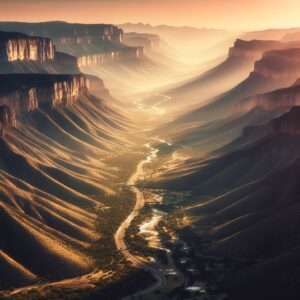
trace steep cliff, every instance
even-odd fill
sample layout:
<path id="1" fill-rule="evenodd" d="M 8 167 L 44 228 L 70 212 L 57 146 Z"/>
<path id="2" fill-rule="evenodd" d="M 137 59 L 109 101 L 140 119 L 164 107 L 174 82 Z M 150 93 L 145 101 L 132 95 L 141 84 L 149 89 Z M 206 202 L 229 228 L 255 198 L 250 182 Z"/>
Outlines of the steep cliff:
<path id="1" fill-rule="evenodd" d="M 254 70 L 254 74 L 258 74 L 264 77 L 275 79 L 280 79 L 289 81 L 291 80 L 290 84 L 292 84 L 300 74 L 299 70 L 300 62 L 300 48 L 289 48 L 291 49 L 275 50 L 269 51 L 264 54 L 261 60 L 256 62 Z"/>
<path id="2" fill-rule="evenodd" d="M 112 202 L 106 194 L 113 194 L 119 168 L 110 168 L 108 164 L 114 155 L 119 156 L 120 145 L 124 146 L 128 143 L 126 125 L 128 120 L 117 110 L 111 107 L 111 102 L 100 97 L 107 94 L 101 80 L 83 75 L 15 74 L 0 75 L 0 134 L 0 223 L 0 298 L 5 299 L 1 289 L 18 287 L 39 281 L 55 281 L 88 273 L 97 267 L 92 248 L 103 238 L 104 243 L 109 234 L 104 223 L 99 235 L 96 210 L 102 207 L 114 207 L 125 217 L 124 207 L 117 200 Z M 108 210 L 104 221 L 113 220 L 116 213 Z M 107 251 L 99 249 L 102 258 Z M 98 93 L 90 94 L 89 86 Z M 24 294 L 24 299 L 30 297 Z"/>
<path id="3" fill-rule="evenodd" d="M 250 59 L 254 61 L 260 59 L 265 51 L 273 49 L 279 49 L 284 47 L 284 44 L 277 41 L 259 40 L 254 40 L 248 41 L 240 39 L 237 39 L 234 44 L 232 48 L 230 48 L 228 57 L 237 57 Z"/>
<path id="4" fill-rule="evenodd" d="M 78 66 L 81 67 L 85 67 L 89 66 L 98 65 L 108 64 L 120 61 L 130 61 L 138 59 L 144 56 L 144 52 L 142 47 L 126 47 L 116 51 L 109 51 L 104 53 L 92 54 L 85 55 L 78 57 Z"/>
<path id="5" fill-rule="evenodd" d="M 201 199 L 187 208 L 187 213 L 197 220 L 193 225 L 193 239 L 196 245 L 198 238 L 207 242 L 200 252 L 211 256 L 223 258 L 233 258 L 250 263 L 242 264 L 225 274 L 225 282 L 230 288 L 228 292 L 230 299 L 296 299 L 295 295 L 299 295 L 299 285 L 293 283 L 295 278 L 299 278 L 299 183 L 300 123 L 300 110 L 298 106 L 289 112 L 263 126 L 256 128 L 256 135 L 264 131 L 264 135 L 257 139 L 248 142 L 231 152 L 224 151 L 217 156 L 207 160 L 186 162 L 176 173 L 177 177 L 169 186 L 177 188 L 181 183 L 183 188 L 192 190 L 197 196 L 193 199 Z M 205 194 L 207 199 L 202 199 Z M 257 294 L 257 286 L 260 292 Z"/>
<path id="6" fill-rule="evenodd" d="M 24 34 L 12 32 L 0 32 L 0 74 L 15 73 L 52 73 L 73 74 L 80 73 L 77 62 L 77 58 L 65 53 L 57 52 L 51 39 L 41 37 L 29 36 Z"/>
<path id="7" fill-rule="evenodd" d="M 298 44 L 282 43 L 275 41 L 260 40 L 246 41 L 237 39 L 229 50 L 226 59 L 221 63 L 190 81 L 168 92 L 168 93 L 172 98 L 172 102 L 177 104 L 173 107 L 179 111 L 187 104 L 182 99 L 188 100 L 191 105 L 194 104 L 198 106 L 219 95 L 233 88 L 244 80 L 246 80 L 250 73 L 253 71 L 255 62 L 261 59 L 265 51 L 276 49 L 282 49 L 296 46 Z"/>
<path id="8" fill-rule="evenodd" d="M 53 60 L 55 56 L 55 48 L 53 42 L 48 38 L 29 36 L 18 33 L 10 32 L 0 32 L 0 61 L 3 62 L 28 61 L 44 62 L 49 60 Z"/>
<path id="9" fill-rule="evenodd" d="M 250 97 L 246 99 L 240 105 L 240 110 L 244 110 L 248 111 L 256 107 L 259 107 L 267 111 L 276 111 L 274 110 L 284 111 L 294 106 L 300 105 L 300 85 L 292 85 L 294 86 L 273 91 L 268 93 L 260 94 Z"/>
<path id="10" fill-rule="evenodd" d="M 81 75 L 64 75 L 20 74 L 11 74 L 9 75 L 0 75 L 0 80 L 3 81 L 5 80 L 6 84 L 0 87 L 1 123 L 6 127 L 10 126 L 15 127 L 17 124 L 16 119 L 21 118 L 26 113 L 34 111 L 42 106 L 46 106 L 52 108 L 62 105 L 71 105 L 78 100 L 79 97 L 87 92 L 89 83 L 85 76 Z"/>
<path id="11" fill-rule="evenodd" d="M 9 106 L 5 105 L 0 105 L 0 125 L 1 137 L 4 133 L 4 130 L 9 127 L 16 127 L 16 117 L 14 111 L 9 108 Z"/>
<path id="12" fill-rule="evenodd" d="M 103 80 L 96 76 L 90 75 L 85 74 L 88 84 L 88 89 L 92 94 L 97 95 L 102 97 L 100 98 L 107 100 L 111 100 L 113 99 L 109 91 L 104 84 Z"/>
<path id="13" fill-rule="evenodd" d="M 261 78 L 261 80 L 267 80 L 271 82 L 278 82 L 277 89 L 273 91 L 255 95 L 249 97 L 240 103 L 236 108 L 239 110 L 250 110 L 256 107 L 260 107 L 267 111 L 278 110 L 284 111 L 294 106 L 299 105 L 300 101 L 300 88 L 299 84 L 300 68 L 300 49 L 296 48 L 288 49 L 266 52 L 261 60 L 256 63 L 254 71 L 250 76 L 249 79 Z M 289 86 L 285 88 L 280 88 L 283 86 Z"/>
<path id="14" fill-rule="evenodd" d="M 0 22 L 0 30 L 9 31 L 20 32 L 31 35 L 35 35 L 44 36 L 53 39 L 56 43 L 60 45 L 72 43 L 73 44 L 80 44 L 84 43 L 88 44 L 92 44 L 101 40 L 103 41 L 122 42 L 123 35 L 123 31 L 116 26 L 109 24 L 80 24 L 61 22 L 49 22 L 33 23 L 11 22 Z"/>
<path id="15" fill-rule="evenodd" d="M 79 58 L 90 56 L 89 61 L 97 62 L 97 64 L 103 60 L 105 62 L 112 62 L 111 56 L 117 56 L 121 60 L 139 59 L 142 50 L 137 47 L 128 47 L 122 43 L 123 39 L 123 30 L 111 24 L 74 24 L 62 22 L 25 23 L 3 22 L 0 25 L 0 30 L 21 32 L 26 34 L 43 36 L 52 39 L 58 51 L 64 52 Z"/>

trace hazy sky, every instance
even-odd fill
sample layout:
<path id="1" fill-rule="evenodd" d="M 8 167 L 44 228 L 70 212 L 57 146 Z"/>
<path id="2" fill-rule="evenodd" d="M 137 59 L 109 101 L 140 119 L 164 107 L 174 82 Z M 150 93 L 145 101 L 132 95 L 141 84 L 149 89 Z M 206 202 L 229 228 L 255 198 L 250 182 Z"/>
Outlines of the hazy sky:
<path id="1" fill-rule="evenodd" d="M 142 22 L 157 24 L 184 25 L 191 25 L 201 27 L 212 27 L 232 29 L 250 29 L 276 27 L 289 27 L 300 26 L 300 0 L 0 0 L 0 20 L 23 20 L 27 21 L 58 20 L 58 19 L 77 22 L 94 23 L 102 22 L 105 23 Z"/>

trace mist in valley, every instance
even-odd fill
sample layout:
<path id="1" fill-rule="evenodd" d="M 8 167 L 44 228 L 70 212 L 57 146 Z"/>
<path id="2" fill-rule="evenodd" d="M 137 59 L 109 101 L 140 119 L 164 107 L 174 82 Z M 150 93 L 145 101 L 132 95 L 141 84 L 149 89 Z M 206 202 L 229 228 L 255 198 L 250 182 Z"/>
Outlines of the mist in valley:
<path id="1" fill-rule="evenodd" d="M 299 205 L 298 201 L 300 110 L 300 27 L 251 30 L 226 26 L 213 28 L 193 25 L 146 23 L 128 22 L 122 18 L 114 24 L 58 21 L 22 22 L 16 17 L 17 22 L 0 21 L 0 298 L 24 300 L 97 299 L 149 299 L 174 300 L 181 299 L 238 300 L 299 299 Z"/>

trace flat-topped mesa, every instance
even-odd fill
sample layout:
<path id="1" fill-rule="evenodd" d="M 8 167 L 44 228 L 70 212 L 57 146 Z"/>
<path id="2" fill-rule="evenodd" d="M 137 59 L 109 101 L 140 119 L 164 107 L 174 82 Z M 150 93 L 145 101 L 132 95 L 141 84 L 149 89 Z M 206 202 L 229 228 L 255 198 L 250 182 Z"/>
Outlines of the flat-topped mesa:
<path id="1" fill-rule="evenodd" d="M 59 45 L 70 44 L 70 43 L 79 45 L 85 43 L 88 45 L 99 42 L 99 40 L 106 41 L 110 41 L 118 43 L 121 43 L 123 39 L 123 30 L 114 25 L 108 24 L 75 24 L 61 23 L 61 28 L 60 32 L 52 32 L 51 24 L 47 35 L 53 38 L 55 42 Z"/>
<path id="2" fill-rule="evenodd" d="M 44 36 L 53 40 L 58 51 L 62 51 L 75 56 L 79 56 L 92 51 L 97 52 L 105 52 L 109 50 L 109 48 L 113 49 L 118 47 L 118 45 L 122 43 L 123 37 L 123 30 L 111 24 L 77 24 L 62 22 L 22 23 L 24 22 L 0 22 L 0 30 L 19 32 L 32 35 Z"/>
<path id="3" fill-rule="evenodd" d="M 123 44 L 123 30 L 111 24 L 74 24 L 62 22 L 23 23 L 15 22 L 0 22 L 0 30 L 19 32 L 32 35 L 44 36 L 53 40 L 57 50 L 61 52 L 67 53 L 78 58 L 81 65 L 89 65 L 100 64 L 108 62 L 130 59 L 136 60 L 141 58 L 143 53 L 141 47 L 129 47 Z"/>
<path id="4" fill-rule="evenodd" d="M 55 54 L 55 48 L 54 44 L 51 39 L 41 37 L 29 36 L 23 34 L 12 32 L 0 32 L 0 62 L 16 62 L 20 61 L 24 62 L 29 61 L 41 62 L 42 63 L 47 61 L 54 60 Z"/>
<path id="5" fill-rule="evenodd" d="M 144 55 L 144 48 L 142 47 L 125 47 L 118 51 L 110 51 L 103 53 L 101 53 L 85 55 L 78 57 L 78 66 L 80 67 L 84 67 L 96 65 L 101 65 L 108 64 L 121 61 L 124 62 L 138 59 L 143 57 Z"/>
<path id="6" fill-rule="evenodd" d="M 25 114 L 33 111 L 40 107 L 54 108 L 60 105 L 66 106 L 74 104 L 83 95 L 87 94 L 89 83 L 87 78 L 83 74 L 75 75 L 60 75 L 38 74 L 9 74 L 5 75 L 0 75 L 0 82 L 5 80 L 6 84 L 0 87 L 0 107 L 6 107 L 6 111 L 8 109 L 11 118 L 8 119 L 18 119 L 25 115 Z M 16 122 L 8 122 L 12 127 L 16 126 Z M 4 116 L 2 119 L 5 120 Z"/>
<path id="7" fill-rule="evenodd" d="M 117 49 L 122 42 L 123 38 L 123 31 L 117 27 L 112 25 L 94 25 L 72 24 L 67 24 L 72 26 L 63 27 L 63 28 L 59 35 L 58 33 L 54 34 L 50 32 L 49 34 L 53 39 L 58 50 L 65 52 L 78 57 L 86 53 L 90 53 L 94 51 L 100 53 L 109 52 L 110 49 Z"/>
<path id="8" fill-rule="evenodd" d="M 260 59 L 265 51 L 267 51 L 273 49 L 279 49 L 284 47 L 283 43 L 277 42 L 279 41 L 258 40 L 254 40 L 246 41 L 241 39 L 237 39 L 234 44 L 233 47 L 230 48 L 229 53 L 229 57 L 237 57 L 250 58 L 256 60 Z"/>
<path id="9" fill-rule="evenodd" d="M 0 22 L 0 30 L 7 31 L 19 32 L 24 33 L 30 35 L 34 35 L 47 37 L 54 40 L 55 44 L 58 43 L 64 44 L 70 42 L 76 44 L 85 43 L 89 44 L 99 40 L 106 41 L 110 41 L 120 43 L 122 42 L 123 34 L 123 30 L 114 25 L 110 24 L 86 24 L 72 23 L 62 22 L 43 22 L 37 23 L 15 22 Z"/>

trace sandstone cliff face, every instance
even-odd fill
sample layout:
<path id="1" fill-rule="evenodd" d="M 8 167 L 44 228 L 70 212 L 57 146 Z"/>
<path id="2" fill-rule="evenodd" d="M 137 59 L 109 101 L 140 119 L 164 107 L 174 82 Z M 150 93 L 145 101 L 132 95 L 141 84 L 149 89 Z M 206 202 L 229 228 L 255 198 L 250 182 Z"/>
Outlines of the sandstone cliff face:
<path id="1" fill-rule="evenodd" d="M 114 25 L 106 24 L 71 24 L 63 22 L 26 23 L 20 23 L 0 22 L 0 30 L 21 32 L 26 34 L 42 36 L 52 39 L 55 45 L 57 50 L 74 56 L 80 59 L 80 63 L 84 65 L 102 64 L 103 63 L 115 61 L 138 59 L 142 57 L 143 53 L 143 48 L 138 46 L 134 47 L 129 47 L 123 44 L 123 30 Z"/>
<path id="2" fill-rule="evenodd" d="M 6 125 L 4 127 L 15 127 L 17 123 L 16 121 L 28 113 L 33 111 L 41 107 L 45 106 L 50 108 L 54 108 L 60 105 L 73 105 L 80 97 L 88 92 L 89 83 L 85 76 L 81 75 L 46 75 L 36 74 L 23 75 L 0 75 L 0 80 L 7 80 L 7 86 L 0 88 L 0 107 L 2 107 L 1 123 Z"/>
<path id="3" fill-rule="evenodd" d="M 16 127 L 16 116 L 13 110 L 12 110 L 6 105 L 1 105 L 0 108 L 0 131 L 1 137 L 4 133 L 4 130 L 9 127 Z"/>
<path id="4" fill-rule="evenodd" d="M 0 30 L 6 31 L 21 32 L 25 34 L 32 35 L 47 37 L 57 42 L 62 44 L 67 43 L 72 43 L 77 44 L 82 43 L 86 43 L 90 44 L 94 41 L 102 40 L 105 41 L 122 42 L 123 34 L 123 30 L 111 24 L 74 24 L 63 22 L 48 22 L 34 23 L 12 22 L 0 22 Z"/>
<path id="5" fill-rule="evenodd" d="M 300 104 L 300 87 L 298 78 L 300 77 L 300 49 L 295 48 L 293 49 L 288 49 L 266 52 L 260 61 L 256 62 L 254 72 L 251 73 L 250 78 L 260 78 L 260 80 L 266 80 L 269 82 L 277 83 L 277 90 L 249 97 L 240 104 L 239 110 L 246 111 L 253 109 L 255 107 L 259 107 L 267 111 L 272 111 L 277 110 L 284 111 L 292 107 Z"/>
<path id="6" fill-rule="evenodd" d="M 90 75 L 85 75 L 87 82 L 89 92 L 93 94 L 93 95 L 97 95 L 100 96 L 101 94 L 101 98 L 106 99 L 112 99 L 112 97 L 109 91 L 104 84 L 103 80 L 96 76 Z"/>
<path id="7" fill-rule="evenodd" d="M 53 42 L 47 38 L 33 37 L 18 33 L 12 32 L 0 32 L 0 74 L 21 73 L 39 73 L 62 74 L 78 74 L 80 71 L 77 62 L 77 58 L 65 53 L 57 52 Z"/>
<path id="8" fill-rule="evenodd" d="M 41 36 L 49 38 L 54 42 L 58 51 L 66 52 L 66 53 L 77 56 L 87 53 L 98 53 L 107 51 L 107 48 L 117 48 L 115 47 L 123 41 L 123 30 L 113 25 L 107 24 L 73 24 L 62 22 L 27 23 L 15 23 L 5 22 L 0 24 L 0 30 L 9 31 L 20 32 L 25 34 Z"/>
<path id="9" fill-rule="evenodd" d="M 10 33 L 0 32 L 0 61 L 5 62 L 28 61 L 45 62 L 54 59 L 55 53 L 55 48 L 53 43 L 50 39 L 46 38 L 36 37 L 31 37 L 24 35 L 16 33 Z"/>
<path id="10" fill-rule="evenodd" d="M 283 111 L 287 110 L 292 107 L 300 105 L 300 85 L 294 85 L 288 88 L 282 89 L 268 93 L 257 95 L 249 98 L 245 100 L 245 101 L 242 105 L 241 109 L 248 111 L 256 107 L 260 107 L 266 111 L 274 111 L 276 110 Z"/>
<path id="11" fill-rule="evenodd" d="M 75 103 L 81 95 L 83 95 L 88 89 L 88 81 L 84 76 L 80 75 L 78 76 L 74 76 L 68 79 L 65 79 L 60 81 L 56 81 L 54 82 L 52 88 L 51 86 L 52 93 L 50 93 L 50 99 L 49 99 L 52 106 L 53 107 L 54 107 L 61 104 L 67 105 L 71 105 Z"/>
<path id="12" fill-rule="evenodd" d="M 123 39 L 123 31 L 115 26 L 109 25 L 104 25 L 92 29 L 88 27 L 86 31 L 82 30 L 76 31 L 76 29 L 67 32 L 62 34 L 61 36 L 53 37 L 55 42 L 59 47 L 63 47 L 65 45 L 69 45 L 71 44 L 76 45 L 80 45 L 82 44 L 91 45 L 100 41 L 98 40 L 107 41 L 111 41 L 121 43 Z"/>
<path id="13" fill-rule="evenodd" d="M 78 66 L 80 67 L 84 67 L 96 65 L 100 65 L 123 61 L 130 61 L 142 58 L 144 56 L 144 52 L 142 47 L 135 48 L 133 47 L 129 47 L 116 51 L 111 51 L 103 53 L 86 55 L 80 56 L 78 59 Z"/>
<path id="14" fill-rule="evenodd" d="M 229 53 L 229 57 L 237 57 L 248 58 L 256 60 L 260 59 L 265 51 L 273 49 L 279 49 L 285 46 L 281 43 L 277 41 L 273 41 L 255 40 L 247 41 L 239 39 L 237 39 L 234 44 L 232 48 L 230 48 Z"/>
<path id="15" fill-rule="evenodd" d="M 292 80 L 291 85 L 300 75 L 300 48 L 293 48 L 289 49 L 277 50 L 267 52 L 264 54 L 262 59 L 256 62 L 254 70 L 254 73 L 260 74 L 264 77 L 275 79 L 288 79 Z"/>

